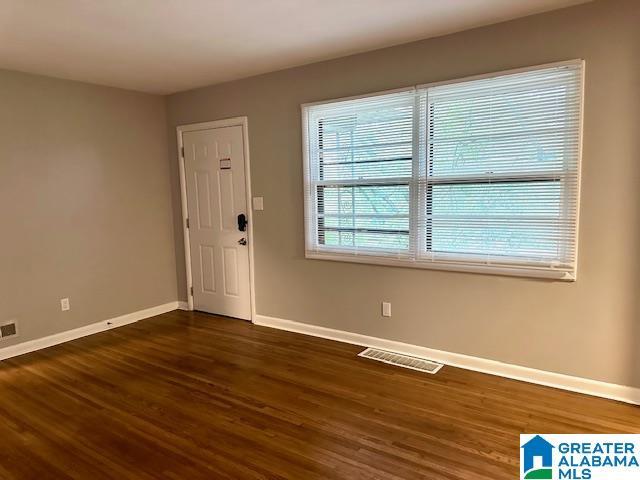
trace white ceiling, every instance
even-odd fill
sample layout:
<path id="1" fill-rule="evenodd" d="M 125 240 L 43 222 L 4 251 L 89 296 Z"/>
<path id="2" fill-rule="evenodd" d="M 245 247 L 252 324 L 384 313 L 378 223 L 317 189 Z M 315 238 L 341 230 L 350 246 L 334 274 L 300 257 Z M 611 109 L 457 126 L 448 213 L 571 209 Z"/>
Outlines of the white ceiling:
<path id="1" fill-rule="evenodd" d="M 439 35 L 584 2 L 589 0 L 0 0 L 0 68 L 29 72 L 155 93 L 164 94 L 225 81 Z"/>

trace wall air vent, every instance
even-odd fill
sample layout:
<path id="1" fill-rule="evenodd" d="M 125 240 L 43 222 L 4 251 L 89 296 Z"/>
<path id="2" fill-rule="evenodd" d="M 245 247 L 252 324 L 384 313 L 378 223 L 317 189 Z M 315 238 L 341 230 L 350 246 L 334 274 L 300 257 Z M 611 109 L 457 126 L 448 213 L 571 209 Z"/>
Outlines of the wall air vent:
<path id="1" fill-rule="evenodd" d="M 16 321 L 14 320 L 2 325 L 0 325 L 0 338 L 3 339 L 7 337 L 15 336 L 17 334 L 17 330 Z"/>
<path id="2" fill-rule="evenodd" d="M 437 373 L 444 365 L 433 361 L 420 358 L 373 348 L 368 348 L 357 355 L 362 357 L 393 365 L 418 371 L 433 374 Z"/>

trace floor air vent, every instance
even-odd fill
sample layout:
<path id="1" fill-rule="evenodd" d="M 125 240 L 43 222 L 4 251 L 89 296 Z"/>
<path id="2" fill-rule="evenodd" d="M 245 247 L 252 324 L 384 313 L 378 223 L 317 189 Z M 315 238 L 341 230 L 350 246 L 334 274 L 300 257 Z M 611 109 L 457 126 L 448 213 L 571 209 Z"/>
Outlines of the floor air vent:
<path id="1" fill-rule="evenodd" d="M 437 373 L 443 366 L 442 364 L 420 358 L 410 356 L 373 348 L 368 348 L 357 355 L 362 357 L 397 366 L 410 369 L 433 374 Z"/>

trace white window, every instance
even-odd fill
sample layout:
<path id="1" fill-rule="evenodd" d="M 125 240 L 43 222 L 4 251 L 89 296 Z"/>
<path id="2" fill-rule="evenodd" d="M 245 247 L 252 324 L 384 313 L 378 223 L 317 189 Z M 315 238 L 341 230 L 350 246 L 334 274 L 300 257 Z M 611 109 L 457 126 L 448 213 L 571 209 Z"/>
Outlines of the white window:
<path id="1" fill-rule="evenodd" d="M 312 258 L 568 279 L 575 279 L 576 270 L 583 62 L 571 62 L 440 84 L 423 86 L 359 98 L 303 105 L 305 173 L 306 257 Z"/>

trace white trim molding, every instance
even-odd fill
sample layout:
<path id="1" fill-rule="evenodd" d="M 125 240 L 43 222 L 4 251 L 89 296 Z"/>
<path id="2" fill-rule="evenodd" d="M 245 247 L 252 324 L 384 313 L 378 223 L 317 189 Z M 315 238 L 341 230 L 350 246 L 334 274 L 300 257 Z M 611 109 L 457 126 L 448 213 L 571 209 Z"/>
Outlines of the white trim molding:
<path id="1" fill-rule="evenodd" d="M 178 301 L 178 307 L 176 307 L 180 310 L 187 311 L 192 311 L 193 309 L 194 308 L 190 308 L 189 303 L 184 301 Z"/>
<path id="2" fill-rule="evenodd" d="M 28 341 L 0 349 L 0 361 L 13 357 L 29 353 L 84 337 L 129 324 L 145 319 L 173 311 L 178 309 L 181 302 L 175 301 L 116 317 L 42 338 Z"/>
<path id="3" fill-rule="evenodd" d="M 540 370 L 467 355 L 440 350 L 349 332 L 257 314 L 255 318 L 254 324 L 322 338 L 340 342 L 392 351 L 438 362 L 446 365 L 531 383 L 619 401 L 632 404 L 640 405 L 640 388 L 615 384 L 584 378 Z"/>

